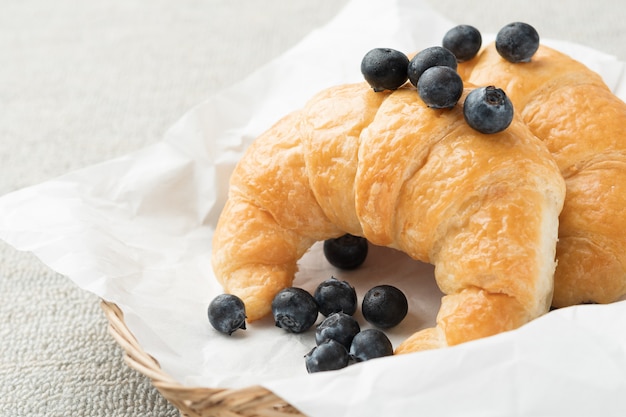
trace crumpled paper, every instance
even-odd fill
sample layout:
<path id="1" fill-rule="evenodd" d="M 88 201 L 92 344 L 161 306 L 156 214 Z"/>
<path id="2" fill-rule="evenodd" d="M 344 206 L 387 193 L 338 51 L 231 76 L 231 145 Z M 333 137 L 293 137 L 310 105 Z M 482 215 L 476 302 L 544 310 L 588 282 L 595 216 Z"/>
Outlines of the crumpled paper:
<path id="1" fill-rule="evenodd" d="M 275 328 L 269 317 L 227 337 L 219 334 L 209 326 L 205 311 L 211 299 L 221 292 L 210 267 L 211 236 L 226 195 L 230 172 L 249 143 L 283 115 L 303 105 L 317 90 L 336 84 L 361 80 L 359 64 L 363 54 L 376 45 L 412 52 L 437 43 L 453 24 L 418 1 L 353 0 L 327 25 L 311 33 L 292 49 L 232 87 L 191 109 L 166 133 L 163 141 L 142 150 L 0 197 L 0 237 L 18 249 L 33 252 L 44 263 L 88 291 L 117 304 L 125 314 L 125 322 L 145 350 L 159 361 L 163 370 L 184 385 L 239 388 L 260 383 L 310 416 L 407 416 L 423 412 L 432 415 L 529 415 L 626 415 L 626 302 L 602 306 L 580 306 L 554 311 L 515 331 L 446 349 L 375 360 L 338 371 L 307 375 L 302 356 L 314 346 L 314 334 L 292 335 Z M 295 284 L 311 291 L 331 274 L 356 286 L 359 298 L 372 286 L 383 283 L 399 286 L 409 297 L 410 313 L 402 324 L 388 332 L 394 346 L 417 329 L 433 326 L 441 295 L 432 277 L 432 267 L 412 260 L 397 251 L 372 246 L 366 263 L 358 271 L 342 272 L 328 266 L 317 243 L 302 260 Z M 626 83 L 622 82 L 623 64 L 607 54 L 567 42 L 544 40 L 598 70 L 617 94 L 626 97 Z M 357 312 L 363 328 L 369 327 Z M 485 43 L 494 35 L 484 34 Z"/>

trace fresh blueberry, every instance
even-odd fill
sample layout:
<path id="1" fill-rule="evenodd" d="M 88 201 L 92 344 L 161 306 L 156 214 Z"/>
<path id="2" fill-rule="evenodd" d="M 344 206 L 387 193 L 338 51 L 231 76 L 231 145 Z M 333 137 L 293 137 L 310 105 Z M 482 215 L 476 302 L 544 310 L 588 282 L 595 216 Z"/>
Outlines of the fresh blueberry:
<path id="1" fill-rule="evenodd" d="M 360 331 L 360 327 L 357 321 L 351 316 L 341 312 L 337 312 L 330 315 L 319 324 L 316 329 L 315 336 L 316 344 L 319 345 L 325 341 L 331 339 L 341 343 L 346 349 L 350 348 L 353 339 Z"/>
<path id="2" fill-rule="evenodd" d="M 289 287 L 280 291 L 274 298 L 271 305 L 272 313 L 275 321 L 275 325 L 291 333 L 301 333 L 311 328 L 317 319 L 318 315 L 318 307 L 312 295 L 303 289 L 295 287 Z"/>
<path id="3" fill-rule="evenodd" d="M 497 34 L 495 44 L 497 52 L 505 59 L 513 63 L 524 62 L 529 62 L 539 46 L 540 40 L 539 35 L 535 28 L 526 23 L 520 22 L 514 22 L 503 27 Z"/>
<path id="4" fill-rule="evenodd" d="M 208 307 L 208 317 L 211 325 L 217 330 L 222 333 L 230 335 L 235 331 L 239 329 L 246 329 L 245 322 L 246 316 L 244 302 L 238 297 L 231 294 L 221 294 L 214 298 L 210 303 Z"/>
<path id="5" fill-rule="evenodd" d="M 331 278 L 322 282 L 316 289 L 313 295 L 318 305 L 320 313 L 326 316 L 338 312 L 342 312 L 349 315 L 353 315 L 356 311 L 357 307 L 357 297 L 355 289 L 346 281 L 341 281 L 332 276 Z"/>
<path id="6" fill-rule="evenodd" d="M 467 96 L 464 103 L 463 112 L 466 122 L 473 128 L 481 133 L 490 134 L 499 132 L 507 128 L 510 124 L 513 118 L 514 111 L 512 103 L 503 90 L 492 86 L 475 88 Z"/>
<path id="7" fill-rule="evenodd" d="M 395 90 L 404 84 L 407 79 L 407 69 L 409 61 L 407 56 L 403 52 L 388 48 L 375 48 L 366 53 L 361 62 L 361 71 L 365 79 L 376 92 L 387 90 Z"/>
<path id="8" fill-rule="evenodd" d="M 341 344 L 334 340 L 330 339 L 313 348 L 310 352 L 305 355 L 305 363 L 308 373 L 336 370 L 344 368 L 348 366 L 350 357 L 346 348 Z"/>
<path id="9" fill-rule="evenodd" d="M 363 362 L 375 358 L 389 356 L 393 355 L 393 348 L 391 342 L 384 332 L 378 329 L 365 329 L 356 335 L 353 340 L 349 351 L 351 359 L 352 359 L 356 362 Z"/>
<path id="10" fill-rule="evenodd" d="M 463 81 L 457 72 L 452 68 L 445 66 L 435 66 L 426 70 L 419 79 L 417 86 L 417 90 L 420 97 L 428 107 L 437 109 L 450 108 L 454 107 L 460 98 L 463 92 Z"/>
<path id="11" fill-rule="evenodd" d="M 368 244 L 365 238 L 348 234 L 341 236 L 342 237 L 325 240 L 323 247 L 324 254 L 329 263 L 338 268 L 347 270 L 359 267 L 366 259 L 368 251 Z"/>
<path id="12" fill-rule="evenodd" d="M 467 61 L 475 57 L 482 45 L 482 37 L 480 31 L 471 25 L 457 25 L 449 30 L 443 37 L 442 46 L 452 52 L 455 56 L 458 62 L 462 62 Z"/>
<path id="13" fill-rule="evenodd" d="M 428 69 L 435 66 L 445 66 L 451 68 L 456 71 L 458 65 L 457 63 L 457 59 L 452 52 L 447 49 L 440 46 L 431 46 L 417 53 L 410 61 L 407 69 L 409 81 L 410 81 L 412 85 L 417 87 L 419 78 Z"/>
<path id="14" fill-rule="evenodd" d="M 390 328 L 396 326 L 404 319 L 408 312 L 408 302 L 406 297 L 400 289 L 390 285 L 380 285 L 372 288 L 365 294 L 362 303 L 362 313 L 365 319 L 370 323 L 381 328 Z"/>

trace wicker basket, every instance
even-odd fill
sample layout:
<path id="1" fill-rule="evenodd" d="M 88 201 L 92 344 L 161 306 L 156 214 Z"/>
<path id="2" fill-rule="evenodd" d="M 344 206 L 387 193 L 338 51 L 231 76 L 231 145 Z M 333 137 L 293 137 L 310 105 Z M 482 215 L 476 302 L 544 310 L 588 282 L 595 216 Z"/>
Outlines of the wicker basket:
<path id="1" fill-rule="evenodd" d="M 157 361 L 143 350 L 134 336 L 124 322 L 123 312 L 115 304 L 102 300 L 101 306 L 109 322 L 109 331 L 112 336 L 123 349 L 125 362 L 131 367 L 149 378 L 156 389 L 172 404 L 179 409 L 182 416 L 195 417 L 233 417 L 244 416 L 267 417 L 285 417 L 304 416 L 301 412 L 270 391 L 260 386 L 253 386 L 241 389 L 230 389 L 183 386 L 161 370 Z"/>

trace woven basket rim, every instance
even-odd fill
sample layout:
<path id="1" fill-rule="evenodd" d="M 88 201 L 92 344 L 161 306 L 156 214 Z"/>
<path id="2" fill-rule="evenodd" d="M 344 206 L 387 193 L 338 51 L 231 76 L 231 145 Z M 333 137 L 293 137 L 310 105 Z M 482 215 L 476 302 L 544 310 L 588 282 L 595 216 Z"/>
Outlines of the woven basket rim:
<path id="1" fill-rule="evenodd" d="M 146 376 L 163 397 L 178 409 L 183 416 L 196 417 L 206 417 L 210 416 L 221 417 L 255 416 L 262 417 L 305 417 L 302 413 L 290 404 L 266 388 L 257 385 L 238 389 L 184 386 L 161 369 L 158 361 L 144 350 L 126 324 L 122 310 L 114 303 L 101 299 L 100 305 L 108 321 L 108 332 L 123 350 L 125 363 L 132 369 Z"/>

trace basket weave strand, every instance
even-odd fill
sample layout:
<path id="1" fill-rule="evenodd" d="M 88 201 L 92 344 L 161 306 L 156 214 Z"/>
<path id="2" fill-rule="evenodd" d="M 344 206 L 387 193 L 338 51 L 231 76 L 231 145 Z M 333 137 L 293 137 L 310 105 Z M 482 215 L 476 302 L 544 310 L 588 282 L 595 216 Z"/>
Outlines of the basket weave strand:
<path id="1" fill-rule="evenodd" d="M 153 385 L 163 396 L 167 400 L 179 410 L 182 416 L 193 417 L 299 417 L 305 417 L 300 411 L 270 391 L 260 386 L 253 386 L 240 389 L 232 389 L 183 386 L 162 370 L 156 359 L 145 352 L 124 322 L 123 313 L 116 304 L 102 300 L 101 306 L 109 323 L 108 330 L 111 335 L 123 350 L 125 363 L 131 368 L 141 373 L 150 379 Z"/>

